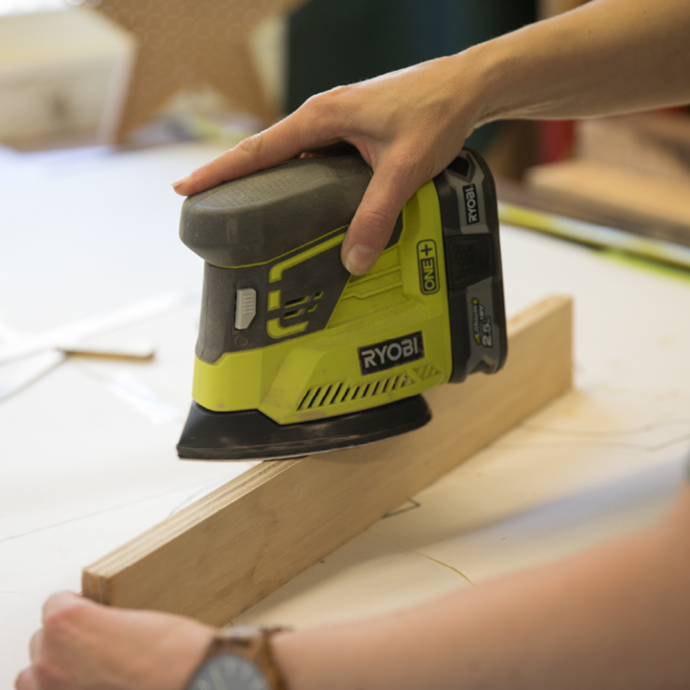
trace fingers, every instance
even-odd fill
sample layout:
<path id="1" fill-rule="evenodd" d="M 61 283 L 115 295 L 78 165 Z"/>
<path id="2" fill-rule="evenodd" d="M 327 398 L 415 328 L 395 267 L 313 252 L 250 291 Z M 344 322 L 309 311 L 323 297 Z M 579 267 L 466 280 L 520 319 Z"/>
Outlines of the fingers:
<path id="1" fill-rule="evenodd" d="M 174 189 L 180 195 L 191 195 L 212 187 L 223 182 L 241 177 L 268 168 L 295 157 L 306 151 L 334 144 L 339 138 L 332 133 L 338 131 L 338 118 L 334 109 L 328 105 L 328 116 L 324 116 L 324 101 L 333 100 L 334 96 L 330 94 L 323 94 L 310 100 L 294 113 L 275 125 L 255 135 L 244 140 L 239 144 L 193 172 L 185 178 L 172 184 Z"/>
<path id="2" fill-rule="evenodd" d="M 71 592 L 65 591 L 51 595 L 43 605 L 42 614 L 42 622 L 45 622 L 50 617 L 56 613 L 66 608 L 76 605 L 82 604 L 87 601 L 80 596 Z"/>
<path id="3" fill-rule="evenodd" d="M 30 659 L 32 663 L 35 663 L 39 657 L 43 646 L 43 631 L 39 629 L 32 637 L 30 641 L 29 648 Z"/>
<path id="4" fill-rule="evenodd" d="M 15 681 L 15 690 L 39 690 L 39 688 L 34 674 L 32 668 L 27 668 L 20 672 Z"/>
<path id="5" fill-rule="evenodd" d="M 342 246 L 341 255 L 344 266 L 352 275 L 362 275 L 370 269 L 386 246 L 391 236 L 398 217 L 404 205 L 424 181 L 417 182 L 415 177 L 399 169 L 394 164 L 382 162 L 376 169 L 358 209 L 351 223 Z"/>

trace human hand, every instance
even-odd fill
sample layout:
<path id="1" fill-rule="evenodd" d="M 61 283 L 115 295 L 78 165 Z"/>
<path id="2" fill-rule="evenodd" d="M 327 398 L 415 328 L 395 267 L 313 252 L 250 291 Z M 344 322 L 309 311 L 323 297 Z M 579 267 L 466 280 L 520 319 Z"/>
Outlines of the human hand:
<path id="1" fill-rule="evenodd" d="M 69 592 L 52 595 L 43 606 L 42 627 L 33 637 L 30 644 L 31 666 L 20 673 L 14 684 L 17 690 L 181 690 L 204 655 L 216 629 L 191 619 L 156 612 L 123 610 L 100 605 Z"/>
<path id="2" fill-rule="evenodd" d="M 194 194 L 226 181 L 274 166 L 286 160 L 342 142 L 354 145 L 373 170 L 373 177 L 344 239 L 341 253 L 344 266 L 355 275 L 366 273 L 386 246 L 402 207 L 421 186 L 443 170 L 461 150 L 466 137 L 481 121 L 478 107 L 476 69 L 472 69 L 471 50 L 456 56 L 435 60 L 360 83 L 336 88 L 311 98 L 293 114 L 266 130 L 244 141 L 173 185 L 180 195 Z"/>

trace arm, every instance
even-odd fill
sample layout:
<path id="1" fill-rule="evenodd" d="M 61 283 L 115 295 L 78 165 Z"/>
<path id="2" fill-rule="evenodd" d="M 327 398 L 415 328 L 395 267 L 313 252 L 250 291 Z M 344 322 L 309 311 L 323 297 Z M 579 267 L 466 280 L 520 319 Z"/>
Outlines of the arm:
<path id="1" fill-rule="evenodd" d="M 477 127 L 488 122 L 507 118 L 552 119 L 602 115 L 680 104 L 690 102 L 690 53 L 687 49 L 687 37 L 690 30 L 690 4 L 685 0 L 594 0 L 580 8 L 479 45 L 457 55 L 434 60 L 361 83 L 343 87 L 315 96 L 289 117 L 261 133 L 246 140 L 174 185 L 179 194 L 188 195 L 343 140 L 357 147 L 375 174 L 342 245 L 343 262 L 353 274 L 362 274 L 369 269 L 387 243 L 401 208 L 417 189 L 447 166 L 460 150 L 466 137 Z"/>
<path id="2" fill-rule="evenodd" d="M 274 653 L 291 690 L 418 690 L 424 688 L 476 690 L 604 690 L 690 687 L 689 641 L 690 619 L 690 487 L 685 485 L 673 510 L 658 526 L 557 563 L 483 584 L 401 613 L 347 625 L 279 634 L 274 639 Z M 202 657 L 214 630 L 191 620 L 166 614 L 110 609 L 64 593 L 49 600 L 44 613 L 44 628 L 31 641 L 32 666 L 17 679 L 17 690 L 180 690 Z"/>
<path id="3" fill-rule="evenodd" d="M 358 688 L 362 690 L 414 690 L 425 687 L 471 690 L 581 690 L 645 689 L 690 687 L 690 675 L 688 631 L 690 627 L 690 487 L 686 486 L 669 518 L 651 530 L 613 542 L 561 562 L 477 586 L 415 609 L 376 620 L 329 629 L 299 632 L 276 638 L 275 649 L 293 690 Z"/>

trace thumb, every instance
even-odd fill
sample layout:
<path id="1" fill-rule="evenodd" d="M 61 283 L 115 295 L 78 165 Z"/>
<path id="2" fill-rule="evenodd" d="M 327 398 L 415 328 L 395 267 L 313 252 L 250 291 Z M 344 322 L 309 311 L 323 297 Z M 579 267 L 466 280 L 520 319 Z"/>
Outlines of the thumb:
<path id="1" fill-rule="evenodd" d="M 342 245 L 341 256 L 344 266 L 353 275 L 363 275 L 371 268 L 385 248 L 392 234 L 398 217 L 403 207 L 420 185 L 412 178 L 390 166 L 381 165 L 375 171 L 357 211 L 354 216 Z"/>

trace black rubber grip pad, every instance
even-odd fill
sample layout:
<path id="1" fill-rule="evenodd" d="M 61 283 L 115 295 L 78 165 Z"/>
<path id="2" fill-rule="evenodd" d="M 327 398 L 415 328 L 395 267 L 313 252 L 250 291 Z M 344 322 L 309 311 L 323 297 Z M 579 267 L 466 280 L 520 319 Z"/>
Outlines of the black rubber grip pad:
<path id="1" fill-rule="evenodd" d="M 334 158 L 295 160 L 219 186 L 188 198 L 183 204 L 180 227 L 180 237 L 183 243 L 208 262 L 217 266 L 239 267 L 268 262 L 351 222 L 371 178 L 370 170 L 360 156 L 342 156 Z"/>

